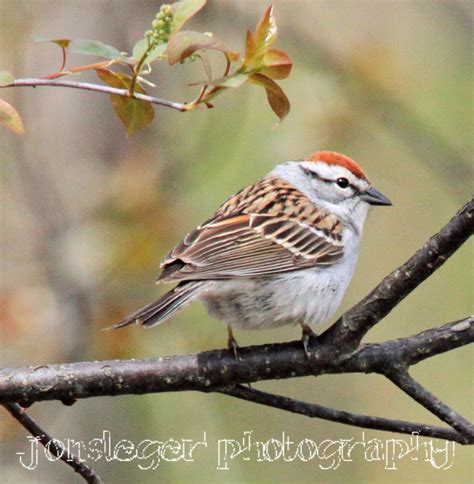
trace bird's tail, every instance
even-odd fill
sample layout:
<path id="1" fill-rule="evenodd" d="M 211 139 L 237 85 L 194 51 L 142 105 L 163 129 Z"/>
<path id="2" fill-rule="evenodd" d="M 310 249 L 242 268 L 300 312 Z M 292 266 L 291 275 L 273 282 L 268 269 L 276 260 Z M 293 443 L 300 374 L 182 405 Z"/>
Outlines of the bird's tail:
<path id="1" fill-rule="evenodd" d="M 145 327 L 151 327 L 162 323 L 174 313 L 182 307 L 193 300 L 206 282 L 183 282 L 165 294 L 157 300 L 147 305 L 133 313 L 123 320 L 105 329 L 107 330 L 118 329 L 134 323 L 142 325 Z"/>

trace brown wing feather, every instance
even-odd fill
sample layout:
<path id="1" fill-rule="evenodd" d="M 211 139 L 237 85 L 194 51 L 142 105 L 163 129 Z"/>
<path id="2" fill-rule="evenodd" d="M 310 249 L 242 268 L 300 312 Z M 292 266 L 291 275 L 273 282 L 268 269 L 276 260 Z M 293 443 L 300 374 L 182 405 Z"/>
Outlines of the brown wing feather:
<path id="1" fill-rule="evenodd" d="M 338 219 L 327 212 L 314 207 L 303 194 L 290 185 L 275 178 L 267 178 L 243 190 L 223 204 L 217 212 L 215 217 L 191 232 L 172 250 L 161 265 L 162 271 L 157 281 L 220 279 L 267 276 L 313 266 L 330 264 L 340 259 L 343 254 L 341 239 L 342 226 Z"/>

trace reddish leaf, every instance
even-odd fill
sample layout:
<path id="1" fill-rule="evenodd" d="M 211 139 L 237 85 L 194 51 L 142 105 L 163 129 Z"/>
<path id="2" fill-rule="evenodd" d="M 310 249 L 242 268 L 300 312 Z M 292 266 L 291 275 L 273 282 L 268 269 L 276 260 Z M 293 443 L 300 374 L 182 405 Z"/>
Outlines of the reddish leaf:
<path id="1" fill-rule="evenodd" d="M 257 48 L 253 34 L 249 31 L 247 31 L 246 36 L 246 45 L 245 49 L 244 66 L 247 66 L 246 67 L 251 64 L 252 60 L 254 59 Z"/>
<path id="2" fill-rule="evenodd" d="M 131 136 L 144 127 L 153 121 L 155 114 L 153 107 L 151 103 L 134 99 L 130 97 L 126 97 L 117 95 L 110 95 L 114 110 L 125 127 L 128 135 Z M 100 79 L 110 86 L 122 89 L 129 89 L 131 85 L 132 79 L 129 75 L 115 72 L 107 69 L 95 69 Z M 136 84 L 134 90 L 139 93 L 145 94 L 144 90 L 140 85 Z"/>
<path id="3" fill-rule="evenodd" d="M 206 3 L 206 0 L 182 0 L 171 5 L 173 13 L 172 23 L 170 31 L 172 35 L 180 30 L 186 22 L 190 20 L 197 12 L 203 8 Z"/>
<path id="4" fill-rule="evenodd" d="M 263 67 L 260 71 L 260 73 L 272 79 L 284 79 L 288 77 L 291 71 L 292 67 L 292 62 L 289 56 L 283 51 L 275 49 L 271 49 L 264 55 L 263 62 Z"/>
<path id="5" fill-rule="evenodd" d="M 167 53 L 169 63 L 172 64 L 182 61 L 200 49 L 205 49 L 221 51 L 227 56 L 230 61 L 235 60 L 239 57 L 239 55 L 231 51 L 224 46 L 216 39 L 205 34 L 193 31 L 180 31 L 173 36 L 168 43 Z"/>
<path id="6" fill-rule="evenodd" d="M 8 103 L 2 99 L 0 99 L 0 123 L 14 133 L 18 135 L 24 135 L 24 128 L 23 123 L 20 116 L 13 106 Z"/>
<path id="7" fill-rule="evenodd" d="M 41 42 L 51 42 L 56 44 L 62 48 L 67 49 L 71 41 L 71 39 L 53 39 L 41 36 L 39 36 L 33 35 L 32 37 L 34 41 Z"/>
<path id="8" fill-rule="evenodd" d="M 199 49 L 210 48 L 217 44 L 216 39 L 199 32 L 191 31 L 180 31 L 173 36 L 168 43 L 167 51 L 166 52 L 168 56 L 168 60 L 171 65 L 181 61 L 187 58 Z"/>
<path id="9" fill-rule="evenodd" d="M 265 54 L 273 44 L 275 42 L 277 34 L 277 28 L 276 21 L 273 15 L 273 6 L 269 6 L 262 17 L 258 24 L 254 34 L 247 32 L 246 47 L 244 66 L 253 69 L 260 67 Z"/>
<path id="10" fill-rule="evenodd" d="M 269 104 L 274 112 L 279 117 L 280 123 L 286 117 L 290 109 L 290 103 L 287 97 L 281 88 L 271 79 L 261 74 L 253 74 L 249 77 L 248 82 L 259 85 L 265 88 Z"/>
<path id="11" fill-rule="evenodd" d="M 269 49 L 276 39 L 277 33 L 277 28 L 276 21 L 273 15 L 273 6 L 271 5 L 265 10 L 264 14 L 258 24 L 254 35 L 255 41 L 259 49 L 265 52 Z"/>
<path id="12" fill-rule="evenodd" d="M 201 62 L 204 70 L 209 80 L 211 80 L 213 76 L 212 73 L 212 66 L 207 56 L 203 54 L 197 54 L 197 55 Z"/>
<path id="13" fill-rule="evenodd" d="M 72 40 L 68 39 L 53 39 L 47 38 L 40 36 L 33 36 L 33 39 L 38 42 L 49 42 L 54 43 L 60 47 L 62 52 L 62 63 L 60 69 L 61 72 L 65 67 L 67 59 L 67 54 L 68 48 Z"/>

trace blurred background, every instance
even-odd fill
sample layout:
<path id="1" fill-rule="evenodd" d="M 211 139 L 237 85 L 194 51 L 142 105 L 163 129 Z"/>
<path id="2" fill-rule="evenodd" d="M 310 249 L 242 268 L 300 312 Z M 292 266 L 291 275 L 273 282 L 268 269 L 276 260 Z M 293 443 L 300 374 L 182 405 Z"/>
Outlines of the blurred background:
<path id="1" fill-rule="evenodd" d="M 163 290 L 154 284 L 161 258 L 189 230 L 208 217 L 227 196 L 262 176 L 280 161 L 300 158 L 318 149 L 341 151 L 360 162 L 376 186 L 393 201 L 394 207 L 374 210 L 368 220 L 357 271 L 337 316 L 361 299 L 381 278 L 407 259 L 465 203 L 472 189 L 472 31 L 473 3 L 466 1 L 365 1 L 273 0 L 280 34 L 276 47 L 288 51 L 295 65 L 290 78 L 281 83 L 293 106 L 288 118 L 278 127 L 261 89 L 247 85 L 216 99 L 215 109 L 183 113 L 157 107 L 155 123 L 128 140 L 105 95 L 58 88 L 4 89 L 0 95 L 18 109 L 27 127 L 23 139 L 0 130 L 1 198 L 1 365 L 10 367 L 113 358 L 144 358 L 223 348 L 226 344 L 226 326 L 209 318 L 200 304 L 191 305 L 160 327 L 146 332 L 136 326 L 109 334 L 99 331 L 155 298 Z M 217 440 L 241 439 L 244 431 L 252 431 L 255 441 L 281 437 L 283 431 L 293 440 L 362 439 L 363 430 L 304 417 L 214 394 L 182 393 L 86 399 L 68 408 L 56 402 L 35 404 L 29 411 L 56 438 L 88 441 L 109 430 L 114 441 L 201 439 L 207 432 L 208 449 L 196 453 L 196 462 L 163 463 L 157 470 L 139 470 L 137 462 L 98 462 L 92 465 L 107 482 L 473 482 L 472 449 L 456 445 L 449 470 L 434 469 L 419 451 L 417 460 L 403 459 L 396 470 L 385 470 L 383 462 L 368 462 L 361 455 L 333 470 L 320 470 L 319 461 L 265 462 L 234 460 L 227 471 L 217 470 Z M 38 77 L 55 71 L 61 63 L 57 46 L 32 42 L 31 35 L 96 39 L 130 52 L 160 8 L 159 1 L 1 0 L 0 5 L 0 67 L 19 77 Z M 472 246 L 471 241 L 369 333 L 366 341 L 380 341 L 409 335 L 473 313 Z M 255 387 L 342 409 L 395 418 L 436 423 L 436 419 L 379 376 L 345 375 L 257 383 Z M 412 370 L 420 382 L 467 418 L 474 419 L 472 350 L 465 347 L 422 363 Z M 35 472 L 21 468 L 16 452 L 29 451 L 25 430 L 3 411 L 0 416 L 2 482 L 81 482 L 65 464 L 48 462 L 42 453 Z M 246 29 L 253 29 L 268 3 L 260 0 L 213 0 L 189 25 L 197 30 L 211 31 L 233 49 L 242 52 Z M 203 78 L 199 65 L 190 63 L 171 68 L 164 62 L 154 68 L 155 96 L 178 101 L 193 100 L 197 90 L 187 84 Z M 298 327 L 235 334 L 240 345 L 299 339 Z M 367 430 L 365 440 L 407 437 Z M 70 65 L 91 63 L 91 57 L 73 56 Z M 90 73 L 81 80 L 98 81 Z"/>

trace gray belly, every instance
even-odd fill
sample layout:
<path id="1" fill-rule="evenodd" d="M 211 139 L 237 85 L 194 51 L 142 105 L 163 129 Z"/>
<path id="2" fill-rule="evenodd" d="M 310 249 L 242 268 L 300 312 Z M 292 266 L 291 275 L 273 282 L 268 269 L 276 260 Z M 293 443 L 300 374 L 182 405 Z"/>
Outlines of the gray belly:
<path id="1" fill-rule="evenodd" d="M 279 326 L 290 323 L 287 321 L 282 321 L 275 318 L 276 314 L 276 309 L 272 292 L 266 281 L 245 280 L 240 281 L 220 281 L 218 288 L 210 292 L 206 295 L 202 297 L 203 302 L 211 316 L 230 324 L 234 327 L 241 328 L 254 329 Z"/>
<path id="2" fill-rule="evenodd" d="M 294 325 L 304 322 L 310 325 L 314 325 L 322 322 L 331 317 L 337 308 L 347 285 L 345 281 L 341 281 L 339 277 L 330 277 L 332 271 L 325 269 L 322 274 L 317 270 L 294 271 L 291 276 L 255 279 L 237 279 L 225 281 L 215 281 L 200 298 L 204 303 L 208 311 L 212 316 L 238 328 L 253 329 L 262 329 L 287 325 Z"/>

